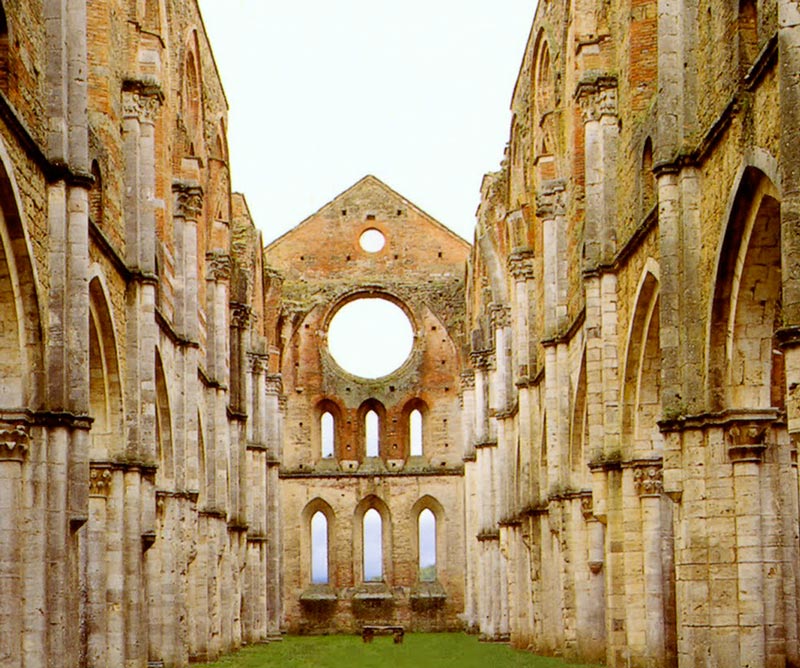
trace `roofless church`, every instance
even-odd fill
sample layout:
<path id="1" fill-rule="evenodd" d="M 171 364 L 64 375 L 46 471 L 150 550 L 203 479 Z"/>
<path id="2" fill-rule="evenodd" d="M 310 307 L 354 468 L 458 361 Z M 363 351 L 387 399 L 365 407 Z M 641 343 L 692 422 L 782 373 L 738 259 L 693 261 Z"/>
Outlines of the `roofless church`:
<path id="1" fill-rule="evenodd" d="M 610 0 L 540 0 L 512 97 L 510 137 L 500 169 L 484 176 L 472 246 L 374 176 L 366 176 L 282 237 L 264 243 L 240 194 L 232 193 L 226 136 L 228 106 L 196 0 L 2 0 L 0 12 L 0 663 L 5 668 L 177 668 L 290 633 L 353 633 L 370 624 L 397 624 L 408 632 L 465 630 L 524 649 L 627 668 L 788 668 L 800 666 L 800 500 L 797 465 L 800 401 L 800 15 L 793 0 Z M 378 372 L 357 366 L 358 357 L 379 338 L 373 327 L 406 336 L 397 357 Z M 367 302 L 385 309 L 343 337 L 355 346 L 355 363 L 337 343 L 338 323 Z"/>

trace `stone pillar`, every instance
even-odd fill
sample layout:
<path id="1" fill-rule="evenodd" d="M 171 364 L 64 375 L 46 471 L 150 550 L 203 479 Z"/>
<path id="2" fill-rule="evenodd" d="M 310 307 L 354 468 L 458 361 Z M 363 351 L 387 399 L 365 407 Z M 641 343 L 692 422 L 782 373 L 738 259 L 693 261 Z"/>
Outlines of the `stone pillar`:
<path id="1" fill-rule="evenodd" d="M 266 456 L 267 466 L 266 532 L 267 594 L 267 638 L 279 640 L 281 631 L 283 586 L 282 573 L 281 507 L 279 485 L 279 466 L 281 459 L 282 428 L 285 411 L 285 398 L 282 394 L 282 382 L 279 375 L 267 375 L 265 379 L 266 399 L 265 421 L 268 427 Z"/>
<path id="2" fill-rule="evenodd" d="M 107 505 L 112 483 L 113 475 L 110 465 L 93 464 L 90 470 L 89 503 L 89 519 L 86 538 L 87 600 L 86 622 L 87 626 L 87 640 L 86 659 L 88 668 L 104 668 L 112 666 L 108 654 L 109 631 L 108 605 L 109 562 L 107 558 L 109 525 Z"/>
<path id="3" fill-rule="evenodd" d="M 22 470 L 29 448 L 29 437 L 27 429 L 24 425 L 3 422 L 0 426 L 0 628 L 4 629 L 0 635 L 0 655 L 3 659 L 3 665 L 9 668 L 23 668 L 22 647 L 23 613 L 20 606 L 23 596 L 21 567 L 22 561 Z"/>
<path id="4" fill-rule="evenodd" d="M 582 515 L 585 522 L 586 541 L 587 545 L 586 553 L 587 561 L 585 566 L 588 571 L 585 596 L 579 603 L 579 616 L 578 645 L 580 656 L 583 660 L 600 661 L 605 657 L 605 585 L 603 569 L 605 558 L 605 526 L 593 515 L 592 493 L 582 493 L 580 498 Z"/>
<path id="5" fill-rule="evenodd" d="M 661 461 L 638 462 L 633 471 L 633 485 L 641 504 L 644 593 L 645 636 L 647 660 L 654 666 L 664 665 L 665 655 L 665 623 L 664 608 L 665 604 L 662 556 L 662 531 L 661 510 L 663 485 Z"/>
<path id="6" fill-rule="evenodd" d="M 155 274 L 155 252 L 156 234 L 153 204 L 155 193 L 155 123 L 162 96 L 160 91 L 134 82 L 127 82 L 123 91 L 123 135 L 125 199 L 123 203 L 126 241 L 126 262 L 133 273 L 133 284 L 129 287 L 127 301 L 127 369 L 125 386 L 127 403 L 126 415 L 128 435 L 127 456 L 134 461 L 155 462 L 155 349 L 157 338 L 155 319 L 155 294 L 157 278 Z"/>
<path id="7" fill-rule="evenodd" d="M 742 666 L 753 666 L 766 665 L 766 639 L 764 581 L 764 561 L 761 496 L 761 472 L 767 427 L 761 424 L 743 423 L 728 427 L 726 434 L 728 453 L 733 469 L 736 522 L 736 554 L 737 560 L 739 661 Z"/>

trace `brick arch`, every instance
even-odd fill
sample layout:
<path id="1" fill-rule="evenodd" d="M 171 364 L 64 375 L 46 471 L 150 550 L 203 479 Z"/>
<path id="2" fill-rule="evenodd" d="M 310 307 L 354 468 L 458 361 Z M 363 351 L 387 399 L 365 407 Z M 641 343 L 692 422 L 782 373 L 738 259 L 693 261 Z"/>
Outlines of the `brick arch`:
<path id="1" fill-rule="evenodd" d="M 764 173 L 753 167 L 746 167 L 738 184 L 726 230 L 720 246 L 709 330 L 707 336 L 707 392 L 711 409 L 740 408 L 756 409 L 772 407 L 785 408 L 785 370 L 775 337 L 782 318 L 782 295 L 780 229 L 780 201 L 777 188 Z"/>
<path id="2" fill-rule="evenodd" d="M 402 427 L 400 431 L 402 454 L 404 458 L 411 456 L 411 426 L 410 422 L 412 413 L 416 410 L 420 413 L 422 421 L 422 454 L 424 457 L 427 442 L 431 440 L 428 427 L 429 415 L 429 406 L 422 398 L 414 397 L 406 402 L 403 406 L 400 416 Z"/>
<path id="3" fill-rule="evenodd" d="M 107 291 L 99 272 L 95 269 L 89 284 L 89 392 L 90 409 L 93 422 L 91 433 L 91 459 L 102 460 L 119 453 L 120 447 L 127 440 L 123 438 L 124 426 L 123 396 L 119 365 L 119 357 L 114 323 Z"/>
<path id="4" fill-rule="evenodd" d="M 659 338 L 659 272 L 657 263 L 650 258 L 641 277 L 628 334 L 624 372 L 622 424 L 622 442 L 623 458 L 660 453 L 663 447 L 661 434 L 657 423 L 661 416 L 661 360 Z"/>
<path id="5" fill-rule="evenodd" d="M 356 413 L 357 450 L 360 460 L 366 458 L 367 446 L 366 442 L 367 436 L 365 423 L 367 415 L 370 411 L 374 411 L 378 417 L 378 457 L 385 457 L 386 453 L 387 439 L 387 412 L 385 406 L 378 400 L 374 398 L 370 398 L 363 402 L 359 407 Z"/>
<path id="6" fill-rule="evenodd" d="M 328 413 L 332 415 L 334 422 L 334 429 L 333 458 L 337 460 L 340 459 L 347 459 L 347 453 L 343 452 L 344 444 L 346 440 L 345 433 L 344 417 L 345 413 L 342 407 L 333 399 L 326 397 L 321 399 L 316 403 L 313 413 L 314 418 L 313 422 L 312 433 L 314 440 L 316 453 L 321 459 L 322 443 L 322 432 L 321 421 L 324 414 Z"/>

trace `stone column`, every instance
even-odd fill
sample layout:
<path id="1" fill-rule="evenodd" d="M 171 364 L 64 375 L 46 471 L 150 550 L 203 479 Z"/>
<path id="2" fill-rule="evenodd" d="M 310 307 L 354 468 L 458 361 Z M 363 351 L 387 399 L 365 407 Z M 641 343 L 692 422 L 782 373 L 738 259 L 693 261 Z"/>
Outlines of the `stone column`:
<path id="1" fill-rule="evenodd" d="M 0 655 L 3 659 L 3 665 L 9 668 L 22 668 L 22 647 L 23 613 L 21 608 L 22 596 L 22 504 L 22 469 L 29 450 L 29 437 L 27 428 L 22 424 L 2 422 L 0 426 L 0 628 L 4 629 L 0 635 Z"/>
<path id="2" fill-rule="evenodd" d="M 279 465 L 281 460 L 283 432 L 282 428 L 286 407 L 286 400 L 282 393 L 282 384 L 281 377 L 276 375 L 267 375 L 265 379 L 266 401 L 265 420 L 267 427 L 267 484 L 266 549 L 267 577 L 267 638 L 279 640 L 281 631 L 283 585 L 282 570 L 281 511 L 279 481 Z"/>
<path id="3" fill-rule="evenodd" d="M 761 465 L 766 444 L 767 425 L 753 423 L 740 423 L 729 427 L 726 432 L 729 456 L 733 469 L 736 522 L 736 556 L 737 560 L 739 664 L 754 666 L 766 665 L 766 643 L 764 581 L 764 560 L 761 497 Z"/>
<path id="4" fill-rule="evenodd" d="M 605 558 L 605 526 L 593 515 L 592 493 L 582 493 L 580 498 L 582 515 L 586 525 L 587 559 L 586 567 L 588 571 L 585 598 L 579 602 L 579 617 L 578 642 L 582 657 L 587 660 L 600 661 L 605 657 L 605 585 L 603 569 Z"/>
<path id="5" fill-rule="evenodd" d="M 638 462 L 633 471 L 633 479 L 634 489 L 640 500 L 642 523 L 642 538 L 646 653 L 649 661 L 654 665 L 659 666 L 664 664 L 665 656 L 665 626 L 664 607 L 665 603 L 662 555 L 662 530 L 661 511 L 663 484 L 661 460 L 649 462 Z"/>
<path id="6" fill-rule="evenodd" d="M 87 575 L 86 582 L 87 611 L 86 615 L 87 629 L 87 641 L 86 658 L 88 668 L 105 668 L 113 666 L 108 655 L 109 630 L 108 607 L 109 562 L 107 558 L 109 524 L 107 507 L 113 476 L 110 465 L 93 464 L 90 469 L 89 502 L 89 519 L 86 538 Z"/>

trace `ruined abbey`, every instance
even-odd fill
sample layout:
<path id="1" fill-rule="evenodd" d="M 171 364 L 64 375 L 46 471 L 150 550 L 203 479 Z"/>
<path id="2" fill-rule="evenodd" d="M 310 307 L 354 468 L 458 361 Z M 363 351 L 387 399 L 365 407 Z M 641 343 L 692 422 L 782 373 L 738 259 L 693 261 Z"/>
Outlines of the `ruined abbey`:
<path id="1" fill-rule="evenodd" d="M 356 633 L 364 624 L 397 623 L 409 631 L 465 630 L 523 649 L 626 668 L 788 668 L 800 666 L 800 502 L 797 449 L 800 438 L 800 8 L 795 0 L 540 0 L 512 98 L 510 135 L 502 165 L 483 180 L 472 246 L 378 179 L 368 175 L 278 239 L 262 239 L 240 194 L 231 193 L 226 131 L 228 106 L 196 0 L 3 0 L 0 7 L 0 660 L 1 668 L 179 668 L 288 633 Z M 365 299 L 382 302 L 409 323 L 410 348 L 376 378 L 342 364 L 328 337 L 338 316 Z"/>

